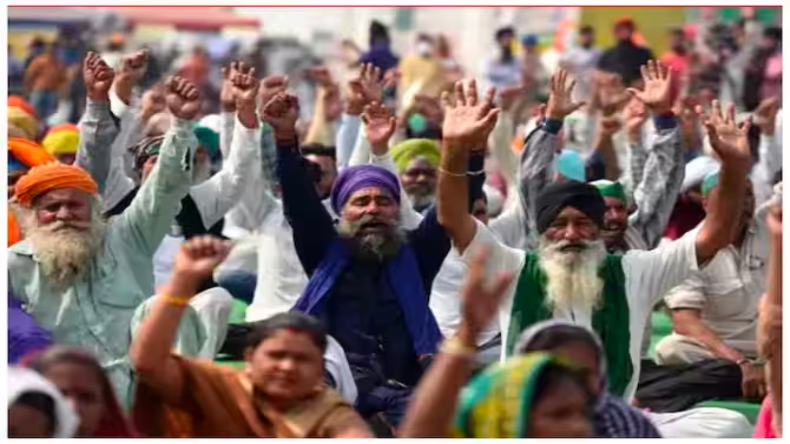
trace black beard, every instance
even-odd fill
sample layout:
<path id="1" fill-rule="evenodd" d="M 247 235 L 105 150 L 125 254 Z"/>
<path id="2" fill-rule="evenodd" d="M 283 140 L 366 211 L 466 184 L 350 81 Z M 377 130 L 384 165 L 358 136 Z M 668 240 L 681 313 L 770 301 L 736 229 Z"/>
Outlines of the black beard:
<path id="1" fill-rule="evenodd" d="M 369 261 L 382 262 L 397 255 L 400 249 L 402 242 L 401 237 L 396 233 L 389 233 L 383 234 L 378 233 L 374 234 L 357 234 L 352 236 L 347 234 L 342 235 L 343 240 L 350 252 L 352 256 L 358 259 Z"/>

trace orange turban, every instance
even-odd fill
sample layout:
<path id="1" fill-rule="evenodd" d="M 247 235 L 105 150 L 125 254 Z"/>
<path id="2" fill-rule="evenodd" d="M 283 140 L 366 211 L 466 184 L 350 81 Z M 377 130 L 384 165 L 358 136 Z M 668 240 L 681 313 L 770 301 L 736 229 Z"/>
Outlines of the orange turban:
<path id="1" fill-rule="evenodd" d="M 31 116 L 35 117 L 35 111 L 33 107 L 23 97 L 19 96 L 9 96 L 7 99 L 7 107 L 14 107 L 18 108 L 22 110 Z"/>
<path id="2" fill-rule="evenodd" d="M 78 166 L 55 163 L 50 163 L 33 168 L 15 184 L 15 197 L 21 205 L 29 207 L 35 199 L 51 190 L 73 188 L 95 196 L 98 192 L 98 186 L 89 174 Z"/>
<path id="3" fill-rule="evenodd" d="M 34 142 L 26 139 L 16 138 L 9 138 L 8 145 L 9 156 L 17 160 L 29 168 L 53 162 L 56 162 L 56 158 L 48 153 L 40 146 Z"/>

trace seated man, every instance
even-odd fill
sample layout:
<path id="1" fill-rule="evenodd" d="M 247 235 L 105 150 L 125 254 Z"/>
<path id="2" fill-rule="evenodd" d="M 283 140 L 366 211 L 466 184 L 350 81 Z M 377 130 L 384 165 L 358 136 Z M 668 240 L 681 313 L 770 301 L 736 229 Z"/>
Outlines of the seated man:
<path id="1" fill-rule="evenodd" d="M 38 325 L 52 333 L 54 342 L 78 346 L 93 354 L 106 369 L 122 403 L 129 400 L 133 375 L 127 357 L 131 336 L 131 323 L 136 310 L 154 291 L 153 256 L 179 209 L 179 202 L 189 190 L 189 168 L 183 163 L 196 143 L 190 122 L 199 112 L 200 99 L 194 86 L 176 76 L 168 85 L 168 103 L 175 122 L 163 142 L 159 160 L 129 208 L 118 217 L 107 222 L 102 218 L 98 186 L 88 173 L 76 166 L 53 163 L 34 167 L 17 182 L 11 204 L 26 239 L 9 248 L 9 287 Z"/>
<path id="2" fill-rule="evenodd" d="M 727 361 L 733 366 L 739 366 L 742 373 L 743 396 L 750 398 L 760 398 L 766 393 L 762 365 L 754 360 L 758 357 L 756 346 L 756 331 L 759 301 L 765 291 L 766 267 L 769 247 L 766 216 L 770 203 L 764 204 L 755 215 L 753 189 L 750 182 L 737 220 L 738 234 L 733 243 L 720 251 L 709 265 L 669 292 L 664 299 L 668 308 L 672 310 L 673 332 L 656 346 L 656 362 L 662 365 L 681 365 L 713 359 Z M 710 193 L 717 187 L 718 173 L 707 176 L 702 188 L 704 207 L 708 207 Z M 729 387 L 739 382 L 727 378 L 719 382 Z"/>
<path id="3" fill-rule="evenodd" d="M 572 181 L 547 187 L 536 200 L 535 212 L 539 249 L 532 253 L 505 247 L 488 229 L 465 212 L 466 178 L 459 175 L 468 157 L 469 148 L 487 125 L 487 115 L 478 108 L 475 90 L 466 98 L 461 87 L 456 87 L 459 105 L 447 107 L 443 133 L 445 138 L 439 183 L 438 213 L 440 221 L 452 238 L 455 246 L 466 260 L 474 249 L 484 247 L 492 250 L 487 273 L 516 272 L 520 275 L 508 289 L 499 313 L 505 351 L 510 352 L 518 335 L 524 328 L 546 319 L 564 319 L 592 329 L 602 337 L 607 358 L 611 365 L 608 377 L 613 393 L 630 400 L 635 392 L 639 374 L 641 341 L 647 319 L 657 298 L 715 256 L 718 251 L 729 243 L 735 224 L 730 215 L 740 208 L 746 176 L 750 167 L 749 147 L 745 132 L 735 126 L 732 108 L 725 118 L 716 105 L 706 123 L 712 143 L 723 163 L 721 185 L 710 204 L 708 216 L 699 232 L 651 251 L 632 250 L 622 256 L 608 255 L 601 234 L 606 209 L 603 197 L 593 185 Z M 671 105 L 663 90 L 668 87 L 668 72 L 652 63 L 645 70 L 645 92 L 636 92 L 657 118 L 671 120 Z M 572 88 L 565 89 L 567 74 L 561 71 L 552 80 L 552 95 L 547 110 L 548 120 L 567 114 L 561 111 L 575 106 L 570 98 Z M 671 127 L 660 131 L 678 131 Z"/>
<path id="4" fill-rule="evenodd" d="M 408 400 L 429 358 L 435 353 L 441 334 L 428 305 L 431 285 L 450 248 L 450 242 L 434 211 L 430 211 L 415 230 L 407 231 L 402 228 L 399 217 L 401 198 L 397 177 L 383 168 L 371 165 L 350 167 L 342 171 L 333 187 L 330 200 L 340 219 L 337 228 L 317 195 L 304 160 L 299 153 L 294 125 L 298 116 L 298 101 L 294 96 L 279 94 L 265 106 L 263 117 L 273 128 L 278 148 L 277 173 L 282 189 L 284 212 L 293 231 L 294 243 L 301 263 L 310 280 L 294 310 L 314 315 L 324 322 L 330 335 L 336 339 L 346 352 L 358 390 L 357 408 L 365 417 L 382 412 L 390 426 L 397 426 L 405 411 Z"/>

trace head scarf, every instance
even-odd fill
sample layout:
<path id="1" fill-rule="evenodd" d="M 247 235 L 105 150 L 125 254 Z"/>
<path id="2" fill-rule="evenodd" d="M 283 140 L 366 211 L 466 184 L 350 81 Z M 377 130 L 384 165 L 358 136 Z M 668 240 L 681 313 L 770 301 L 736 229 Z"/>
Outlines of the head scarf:
<path id="1" fill-rule="evenodd" d="M 513 350 L 513 355 L 530 355 L 537 352 L 550 352 L 550 350 L 542 350 L 530 349 L 537 338 L 555 329 L 572 330 L 586 338 L 587 342 L 594 346 L 598 363 L 600 393 L 596 401 L 594 409 L 594 428 L 598 437 L 611 438 L 657 438 L 661 435 L 647 417 L 635 408 L 626 404 L 622 399 L 612 395 L 608 392 L 606 356 L 600 338 L 592 331 L 584 327 L 561 320 L 548 320 L 533 325 L 522 332 Z"/>
<path id="2" fill-rule="evenodd" d="M 79 143 L 79 130 L 76 125 L 68 123 L 55 126 L 50 129 L 45 136 L 42 142 L 43 148 L 49 153 L 53 155 L 70 154 L 74 154 L 77 152 Z"/>
<path id="3" fill-rule="evenodd" d="M 32 115 L 27 113 L 23 109 L 15 107 L 8 107 L 7 110 L 8 115 L 7 118 L 8 124 L 16 127 L 24 131 L 27 139 L 35 140 L 38 134 L 38 122 Z"/>
<path id="4" fill-rule="evenodd" d="M 53 435 L 54 438 L 73 438 L 79 424 L 79 420 L 76 414 L 57 388 L 51 383 L 33 370 L 16 367 L 8 367 L 8 383 L 6 387 L 8 398 L 8 403 L 9 409 L 24 393 L 42 393 L 52 398 L 55 405 L 55 418 L 57 423 Z"/>
<path id="5" fill-rule="evenodd" d="M 585 163 L 581 156 L 576 150 L 564 149 L 557 158 L 556 161 L 555 171 L 560 174 L 564 178 L 580 182 L 586 182 L 586 176 Z"/>
<path id="6" fill-rule="evenodd" d="M 95 196 L 98 192 L 98 186 L 91 176 L 78 166 L 53 163 L 34 167 L 15 184 L 15 197 L 21 205 L 29 207 L 35 199 L 48 192 L 57 189 L 73 188 Z"/>
<path id="7" fill-rule="evenodd" d="M 402 174 L 408 167 L 411 162 L 418 157 L 422 157 L 431 164 L 434 168 L 438 167 L 441 155 L 438 141 L 427 139 L 410 139 L 395 145 L 390 151 L 393 160 L 396 165 L 399 174 Z"/>
<path id="8" fill-rule="evenodd" d="M 381 167 L 374 165 L 366 164 L 346 168 L 341 171 L 334 184 L 330 195 L 330 199 L 333 210 L 339 215 L 342 209 L 353 193 L 359 190 L 370 187 L 380 188 L 387 192 L 400 204 L 400 187 L 397 177 L 389 171 Z"/>
<path id="9" fill-rule="evenodd" d="M 614 182 L 609 180 L 599 180 L 591 183 L 591 184 L 598 189 L 602 196 L 615 198 L 626 202 L 627 200 L 624 188 L 619 181 Z"/>
<path id="10" fill-rule="evenodd" d="M 685 192 L 702 183 L 706 177 L 711 173 L 718 171 L 720 167 L 718 161 L 710 157 L 704 156 L 700 156 L 687 163 L 685 167 L 685 174 L 683 183 L 681 187 L 681 192 Z"/>
<path id="11" fill-rule="evenodd" d="M 706 175 L 702 183 L 701 190 L 703 196 L 707 196 L 718 183 L 719 181 L 719 173 L 717 170 Z"/>
<path id="12" fill-rule="evenodd" d="M 12 107 L 18 108 L 22 110 L 31 116 L 35 117 L 35 110 L 30 103 L 26 101 L 23 97 L 19 96 L 9 96 L 7 100 L 7 107 L 11 108 Z"/>
<path id="13" fill-rule="evenodd" d="M 145 163 L 151 156 L 158 155 L 165 136 L 156 136 L 154 137 L 148 137 L 144 139 L 137 144 L 129 148 L 129 152 L 134 156 L 134 165 L 135 171 L 140 172 Z"/>
<path id="14" fill-rule="evenodd" d="M 537 216 L 536 220 L 538 232 L 542 234 L 546 231 L 559 213 L 566 207 L 571 207 L 583 213 L 599 226 L 603 225 L 603 217 L 606 210 L 603 198 L 598 190 L 590 184 L 574 181 L 555 183 L 550 185 L 543 190 L 537 198 L 536 209 Z"/>
<path id="15" fill-rule="evenodd" d="M 546 353 L 533 353 L 508 359 L 505 363 L 494 364 L 473 379 L 462 392 L 453 425 L 453 437 L 460 438 L 526 438 L 529 421 L 529 414 L 534 398 L 536 382 L 548 364 L 560 362 Z"/>
<path id="16" fill-rule="evenodd" d="M 201 126 L 196 126 L 193 131 L 200 145 L 206 149 L 208 156 L 212 162 L 215 162 L 221 158 L 219 134 L 210 128 Z"/>
<path id="17" fill-rule="evenodd" d="M 198 126 L 207 128 L 213 131 L 218 134 L 222 132 L 222 117 L 218 114 L 211 114 L 205 116 L 199 121 Z"/>

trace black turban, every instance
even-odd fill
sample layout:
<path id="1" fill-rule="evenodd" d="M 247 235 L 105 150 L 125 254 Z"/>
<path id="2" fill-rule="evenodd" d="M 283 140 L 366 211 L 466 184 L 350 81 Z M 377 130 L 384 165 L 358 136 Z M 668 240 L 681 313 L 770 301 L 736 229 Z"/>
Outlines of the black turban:
<path id="1" fill-rule="evenodd" d="M 537 229 L 540 234 L 544 233 L 563 209 L 567 207 L 571 207 L 585 214 L 599 227 L 603 225 L 603 220 L 606 209 L 605 202 L 599 191 L 592 185 L 576 181 L 567 181 L 550 185 L 537 197 L 536 208 L 536 219 Z"/>

